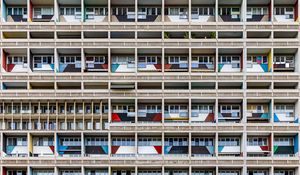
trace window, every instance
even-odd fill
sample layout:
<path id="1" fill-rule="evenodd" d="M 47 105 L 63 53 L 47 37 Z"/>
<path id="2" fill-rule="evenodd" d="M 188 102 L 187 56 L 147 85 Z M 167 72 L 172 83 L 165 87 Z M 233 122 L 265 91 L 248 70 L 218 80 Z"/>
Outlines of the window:
<path id="1" fill-rule="evenodd" d="M 188 138 L 178 137 L 174 137 L 176 138 L 165 138 L 165 146 L 188 146 Z"/>
<path id="2" fill-rule="evenodd" d="M 240 146 L 240 140 L 239 138 L 229 137 L 222 137 L 221 139 L 220 137 L 218 141 L 219 145 L 220 146 Z"/>
<path id="3" fill-rule="evenodd" d="M 275 7 L 274 14 L 275 15 L 284 15 L 286 19 L 293 19 L 294 17 L 294 8 L 292 7 Z"/>
<path id="4" fill-rule="evenodd" d="M 202 138 L 204 137 L 196 138 L 198 137 L 194 138 L 194 136 L 191 141 L 192 142 L 192 146 L 213 146 L 214 144 L 214 139 L 212 138 Z"/>
<path id="5" fill-rule="evenodd" d="M 261 138 L 253 137 L 249 137 L 251 138 L 247 138 L 247 146 L 268 146 L 268 139 L 266 138 Z"/>
<path id="6" fill-rule="evenodd" d="M 25 7 L 10 7 L 8 8 L 7 9 L 7 14 L 10 15 L 27 15 L 27 8 Z"/>
<path id="7" fill-rule="evenodd" d="M 274 145 L 277 146 L 294 146 L 294 138 L 290 137 L 275 137 L 274 140 Z"/>

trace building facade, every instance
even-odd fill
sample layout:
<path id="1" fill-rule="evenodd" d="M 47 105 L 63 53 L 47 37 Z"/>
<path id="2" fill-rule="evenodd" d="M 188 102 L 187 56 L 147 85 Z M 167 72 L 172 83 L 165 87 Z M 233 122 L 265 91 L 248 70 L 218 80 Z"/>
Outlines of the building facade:
<path id="1" fill-rule="evenodd" d="M 300 75 L 299 51 L 300 47 L 300 24 L 298 19 L 300 4 L 297 0 L 0 0 L 0 167 L 0 175 L 299 175 L 300 161 L 299 149 Z"/>

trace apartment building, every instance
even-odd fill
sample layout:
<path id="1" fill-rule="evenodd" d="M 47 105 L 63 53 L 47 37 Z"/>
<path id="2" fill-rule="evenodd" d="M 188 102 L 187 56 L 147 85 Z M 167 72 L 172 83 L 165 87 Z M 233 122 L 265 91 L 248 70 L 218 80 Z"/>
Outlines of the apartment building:
<path id="1" fill-rule="evenodd" d="M 299 53 L 300 45 L 299 0 L 0 0 L 0 169 L 0 175 L 299 175 L 300 166 L 299 143 L 300 127 L 299 123 L 300 103 L 300 61 Z"/>

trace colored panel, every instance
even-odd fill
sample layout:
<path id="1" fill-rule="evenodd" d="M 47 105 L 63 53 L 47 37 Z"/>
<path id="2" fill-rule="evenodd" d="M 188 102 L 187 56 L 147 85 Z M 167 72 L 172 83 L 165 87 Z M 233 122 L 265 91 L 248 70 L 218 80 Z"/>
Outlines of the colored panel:
<path id="1" fill-rule="evenodd" d="M 112 64 L 111 67 L 112 71 L 111 69 L 112 72 L 116 72 L 117 68 L 118 70 L 119 64 Z"/>
<path id="2" fill-rule="evenodd" d="M 32 156 L 33 150 L 33 145 L 32 136 L 33 135 L 29 134 L 28 142 L 29 146 L 29 152 L 30 156 Z"/>
<path id="3" fill-rule="evenodd" d="M 165 154 L 188 154 L 188 146 L 165 146 Z"/>
<path id="4" fill-rule="evenodd" d="M 2 17 L 3 21 L 7 21 L 7 9 L 6 4 L 4 0 L 2 0 Z"/>
<path id="5" fill-rule="evenodd" d="M 270 50 L 268 54 L 268 72 L 271 72 L 272 70 L 272 64 L 273 60 L 272 55 L 272 50 Z M 269 12 L 270 12 L 270 11 L 269 10 Z"/>
<path id="6" fill-rule="evenodd" d="M 299 136 L 297 133 L 294 139 L 294 153 L 297 154 L 298 153 L 299 145 Z"/>
<path id="7" fill-rule="evenodd" d="M 274 146 L 274 154 L 294 154 L 294 147 L 292 146 L 275 146 L 277 147 L 276 150 Z"/>
<path id="8" fill-rule="evenodd" d="M 108 154 L 108 146 L 86 146 L 85 149 L 85 153 L 88 154 Z"/>

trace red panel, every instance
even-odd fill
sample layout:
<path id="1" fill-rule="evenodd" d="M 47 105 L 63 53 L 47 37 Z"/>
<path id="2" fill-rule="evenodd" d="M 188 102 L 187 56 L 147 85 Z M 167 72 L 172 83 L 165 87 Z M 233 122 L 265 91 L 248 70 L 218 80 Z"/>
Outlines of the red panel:
<path id="1" fill-rule="evenodd" d="M 158 113 L 154 116 L 153 121 L 162 121 L 162 113 Z"/>
<path id="2" fill-rule="evenodd" d="M 296 21 L 298 17 L 298 0 L 297 0 L 294 6 L 294 10 L 295 8 L 294 12 L 294 16 L 295 16 L 294 20 Z"/>
<path id="3" fill-rule="evenodd" d="M 268 138 L 268 141 L 269 151 L 271 151 L 272 143 L 272 136 L 271 134 Z"/>
<path id="4" fill-rule="evenodd" d="M 243 69 L 243 58 L 244 54 L 243 56 L 243 50 L 242 50 L 240 63 L 241 65 L 241 69 L 240 69 L 242 73 Z"/>
<path id="5" fill-rule="evenodd" d="M 112 154 L 116 154 L 120 146 L 111 146 L 111 152 Z"/>
<path id="6" fill-rule="evenodd" d="M 31 21 L 33 17 L 33 9 L 31 0 L 30 0 L 29 7 L 29 20 Z"/>
<path id="7" fill-rule="evenodd" d="M 165 65 L 165 69 L 170 69 L 172 65 L 170 64 L 165 64 L 164 67 Z"/>
<path id="8" fill-rule="evenodd" d="M 154 65 L 157 70 L 161 70 L 162 68 L 162 64 L 154 64 Z"/>
<path id="9" fill-rule="evenodd" d="M 268 9 L 269 13 L 269 21 L 271 21 L 272 13 L 272 5 L 270 1 Z"/>
<path id="10" fill-rule="evenodd" d="M 205 120 L 205 122 L 213 122 L 214 120 L 214 113 L 209 113 Z"/>
<path id="11" fill-rule="evenodd" d="M 5 167 L 3 167 L 2 170 L 2 175 L 7 175 L 7 172 Z"/>
<path id="12" fill-rule="evenodd" d="M 54 154 L 54 146 L 49 146 L 49 147 Z"/>
<path id="13" fill-rule="evenodd" d="M 121 120 L 119 116 L 117 115 L 119 114 L 113 113 L 112 114 L 112 121 L 117 122 L 121 122 Z"/>
<path id="14" fill-rule="evenodd" d="M 108 64 L 102 64 L 102 68 L 104 69 L 108 69 Z"/>
<path id="15" fill-rule="evenodd" d="M 7 67 L 7 72 L 11 72 L 15 66 L 15 64 L 8 64 Z"/>
<path id="16" fill-rule="evenodd" d="M 162 154 L 162 146 L 154 146 L 154 147 L 156 150 L 158 154 Z"/>
<path id="17" fill-rule="evenodd" d="M 264 151 L 269 151 L 269 146 L 260 146 L 261 150 Z"/>
<path id="18" fill-rule="evenodd" d="M 2 56 L 2 66 L 5 71 L 7 71 L 7 63 L 6 52 L 3 51 Z"/>

